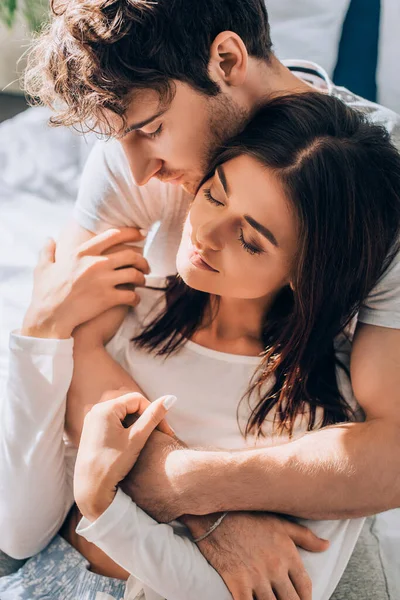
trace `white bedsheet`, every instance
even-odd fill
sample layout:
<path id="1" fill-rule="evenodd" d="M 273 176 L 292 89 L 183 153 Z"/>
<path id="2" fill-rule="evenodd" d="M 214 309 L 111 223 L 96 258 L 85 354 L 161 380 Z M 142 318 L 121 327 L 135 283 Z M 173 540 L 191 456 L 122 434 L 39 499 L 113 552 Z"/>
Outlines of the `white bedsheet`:
<path id="1" fill-rule="evenodd" d="M 0 125 L 0 381 L 4 379 L 7 367 L 8 337 L 10 331 L 20 326 L 24 311 L 29 301 L 32 284 L 32 272 L 40 249 L 48 236 L 56 237 L 70 215 L 78 187 L 81 170 L 94 140 L 91 136 L 85 139 L 65 129 L 55 129 L 47 127 L 48 110 L 40 108 L 32 108 L 15 118 Z M 400 509 L 378 516 L 374 533 L 379 537 L 381 559 L 385 567 L 388 584 L 393 599 L 400 598 Z"/>
<path id="2" fill-rule="evenodd" d="M 39 251 L 48 236 L 57 237 L 61 227 L 69 217 L 76 194 L 81 171 L 92 141 L 63 128 L 49 128 L 46 123 L 50 113 L 44 108 L 33 108 L 0 125 L 0 379 L 5 376 L 7 365 L 8 332 L 20 326 L 24 310 L 29 301 L 32 283 L 32 272 Z"/>

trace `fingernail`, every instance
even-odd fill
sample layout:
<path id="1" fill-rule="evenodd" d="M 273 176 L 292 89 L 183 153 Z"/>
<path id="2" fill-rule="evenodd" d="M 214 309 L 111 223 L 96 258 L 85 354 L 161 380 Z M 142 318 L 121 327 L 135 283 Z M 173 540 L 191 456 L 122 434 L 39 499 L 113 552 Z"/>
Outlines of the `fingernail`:
<path id="1" fill-rule="evenodd" d="M 169 410 L 177 401 L 177 397 L 172 395 L 167 395 L 169 396 L 166 396 L 163 402 L 163 405 L 166 410 Z"/>
<path id="2" fill-rule="evenodd" d="M 148 230 L 144 229 L 139 229 L 139 231 L 142 236 L 142 237 L 146 237 L 148 234 Z"/>

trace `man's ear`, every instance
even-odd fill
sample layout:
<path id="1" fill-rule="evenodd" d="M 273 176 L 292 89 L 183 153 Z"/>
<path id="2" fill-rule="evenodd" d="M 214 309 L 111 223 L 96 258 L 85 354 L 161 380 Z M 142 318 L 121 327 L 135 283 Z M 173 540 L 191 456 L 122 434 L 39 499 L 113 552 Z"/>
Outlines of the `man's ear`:
<path id="1" fill-rule="evenodd" d="M 248 54 L 246 46 L 240 36 L 230 31 L 220 32 L 213 42 L 210 50 L 209 73 L 211 79 L 218 84 L 224 83 L 229 86 L 239 86 L 243 84 L 247 75 L 248 63 Z"/>

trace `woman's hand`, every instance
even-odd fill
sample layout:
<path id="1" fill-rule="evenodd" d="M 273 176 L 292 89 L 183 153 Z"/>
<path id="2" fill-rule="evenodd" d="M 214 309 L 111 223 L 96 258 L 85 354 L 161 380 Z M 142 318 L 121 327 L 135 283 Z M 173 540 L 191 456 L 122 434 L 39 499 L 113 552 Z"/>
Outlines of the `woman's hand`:
<path id="1" fill-rule="evenodd" d="M 75 500 L 82 514 L 91 521 L 95 521 L 108 507 L 113 501 L 118 484 L 124 479 L 136 462 L 142 450 L 151 434 L 164 418 L 168 410 L 177 401 L 175 396 L 165 396 L 151 403 L 139 393 L 129 393 L 97 404 L 86 415 L 79 447 L 74 476 L 74 492 Z M 126 423 L 127 417 L 132 421 L 132 415 L 141 415 L 128 428 Z"/>
<path id="2" fill-rule="evenodd" d="M 39 337 L 69 338 L 76 327 L 94 318 L 111 308 L 120 305 L 135 306 L 139 300 L 132 286 L 143 286 L 145 282 L 144 274 L 149 274 L 149 267 L 147 262 L 137 249 L 126 246 L 124 244 L 142 241 L 144 237 L 139 230 L 132 228 L 108 230 L 84 243 L 66 258 L 56 261 L 55 254 L 56 246 L 54 240 L 49 240 L 41 253 L 38 264 L 35 270 L 33 294 L 30 306 L 25 316 L 22 331 L 23 335 Z"/>

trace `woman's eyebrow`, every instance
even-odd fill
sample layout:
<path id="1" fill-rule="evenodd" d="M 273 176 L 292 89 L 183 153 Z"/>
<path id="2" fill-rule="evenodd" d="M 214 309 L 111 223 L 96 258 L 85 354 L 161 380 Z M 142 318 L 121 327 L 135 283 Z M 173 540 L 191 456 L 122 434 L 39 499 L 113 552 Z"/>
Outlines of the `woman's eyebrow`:
<path id="1" fill-rule="evenodd" d="M 250 216 L 248 215 L 244 215 L 244 218 L 248 224 L 258 231 L 258 232 L 270 241 L 275 247 L 279 248 L 279 245 L 273 233 L 267 228 L 255 220 Z"/>
<path id="2" fill-rule="evenodd" d="M 218 175 L 225 192 L 228 198 L 230 195 L 230 191 L 226 177 L 222 165 L 221 165 L 216 168 L 216 171 Z"/>

